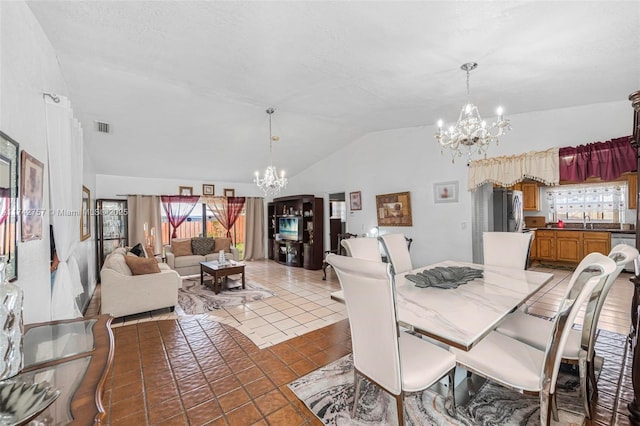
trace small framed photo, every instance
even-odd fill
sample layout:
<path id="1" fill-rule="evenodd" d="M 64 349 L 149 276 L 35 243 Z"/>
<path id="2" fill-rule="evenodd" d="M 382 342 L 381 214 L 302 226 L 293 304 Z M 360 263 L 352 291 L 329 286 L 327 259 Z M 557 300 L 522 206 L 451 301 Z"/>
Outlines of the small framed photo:
<path id="1" fill-rule="evenodd" d="M 450 181 L 448 182 L 441 182 L 433 184 L 434 190 L 434 203 L 443 203 L 458 202 L 458 194 L 459 190 L 458 181 Z"/>
<path id="2" fill-rule="evenodd" d="M 235 197 L 235 190 L 233 189 L 228 188 L 224 188 L 224 192 L 223 192 L 225 197 Z"/>
<path id="3" fill-rule="evenodd" d="M 355 210 L 362 210 L 361 197 L 361 191 L 358 191 L 354 192 L 350 192 L 350 210 L 354 211 Z"/>
<path id="4" fill-rule="evenodd" d="M 213 196 L 214 194 L 214 185 L 207 184 L 203 184 L 202 187 L 202 195 L 209 195 Z"/>
<path id="5" fill-rule="evenodd" d="M 179 186 L 179 195 L 184 196 L 192 196 L 193 194 L 193 187 L 185 186 Z"/>
<path id="6" fill-rule="evenodd" d="M 83 185 L 82 188 L 82 209 L 80 219 L 80 240 L 83 241 L 88 239 L 91 237 L 90 214 L 90 208 L 91 204 L 90 191 L 88 188 Z"/>

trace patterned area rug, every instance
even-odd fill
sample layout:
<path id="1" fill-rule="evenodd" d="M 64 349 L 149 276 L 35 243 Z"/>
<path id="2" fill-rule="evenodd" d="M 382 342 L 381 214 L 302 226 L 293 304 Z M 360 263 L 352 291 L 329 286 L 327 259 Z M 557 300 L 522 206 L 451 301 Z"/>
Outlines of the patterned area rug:
<path id="1" fill-rule="evenodd" d="M 230 306 L 239 305 L 275 296 L 275 292 L 255 282 L 247 280 L 245 285 L 246 289 L 242 289 L 242 283 L 240 279 L 235 280 L 228 277 L 227 283 L 223 286 L 223 290 L 216 295 L 213 290 L 208 287 L 200 285 L 199 275 L 197 278 L 184 278 L 182 282 L 182 287 L 179 291 L 178 296 L 179 305 L 181 306 L 185 313 L 190 315 L 205 313 Z"/>
<path id="2" fill-rule="evenodd" d="M 325 425 L 397 425 L 395 400 L 375 385 L 363 379 L 356 419 L 352 419 L 350 415 L 354 395 L 352 358 L 350 354 L 289 384 L 290 388 Z M 466 405 L 457 407 L 457 418 L 450 417 L 446 412 L 444 406 L 444 397 L 431 389 L 418 393 L 410 394 L 405 397 L 405 424 L 410 425 L 454 425 L 465 426 L 488 425 L 517 425 L 528 426 L 539 425 L 539 397 L 523 395 L 487 381 L 476 393 Z M 559 390 L 558 400 L 560 421 L 551 424 L 565 426 L 579 426 L 585 424 L 578 385 L 579 378 L 569 374 L 562 373 L 559 383 Z"/>

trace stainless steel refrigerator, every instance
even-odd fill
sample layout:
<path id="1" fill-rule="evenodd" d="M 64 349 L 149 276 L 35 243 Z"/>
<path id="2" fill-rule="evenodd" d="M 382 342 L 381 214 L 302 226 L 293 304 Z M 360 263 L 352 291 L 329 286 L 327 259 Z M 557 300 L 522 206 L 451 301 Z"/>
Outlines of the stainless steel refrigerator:
<path id="1" fill-rule="evenodd" d="M 521 191 L 504 189 L 493 189 L 492 202 L 489 203 L 489 217 L 494 217 L 489 222 L 489 231 L 496 232 L 523 232 L 524 226 L 523 201 L 523 196 Z"/>

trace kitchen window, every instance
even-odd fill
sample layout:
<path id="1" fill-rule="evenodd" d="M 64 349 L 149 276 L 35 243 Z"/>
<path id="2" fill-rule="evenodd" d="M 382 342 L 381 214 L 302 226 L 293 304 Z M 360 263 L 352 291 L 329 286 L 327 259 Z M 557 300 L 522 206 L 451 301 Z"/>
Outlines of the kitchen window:
<path id="1" fill-rule="evenodd" d="M 549 207 L 548 214 L 548 221 L 555 222 L 562 220 L 566 222 L 623 223 L 625 212 L 627 208 L 627 182 L 622 182 L 600 184 L 578 185 L 564 185 L 560 187 L 548 188 L 546 192 L 546 196 Z"/>

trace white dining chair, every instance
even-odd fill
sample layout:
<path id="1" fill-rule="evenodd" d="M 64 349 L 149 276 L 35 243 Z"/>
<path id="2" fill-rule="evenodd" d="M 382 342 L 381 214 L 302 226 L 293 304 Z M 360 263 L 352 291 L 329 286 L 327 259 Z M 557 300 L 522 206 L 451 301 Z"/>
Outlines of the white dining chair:
<path id="1" fill-rule="evenodd" d="M 382 262 L 378 239 L 371 237 L 364 237 L 362 238 L 354 238 L 344 239 L 340 242 L 345 249 L 347 256 L 375 261 Z"/>
<path id="2" fill-rule="evenodd" d="M 359 376 L 364 376 L 393 396 L 396 401 L 399 425 L 404 425 L 404 393 L 418 392 L 426 389 L 448 375 L 449 387 L 445 406 L 451 415 L 455 416 L 454 384 L 455 366 L 455 356 L 446 350 L 436 346 L 414 335 L 399 331 L 397 320 L 395 297 L 395 282 L 388 263 L 367 260 L 330 254 L 327 259 L 334 269 L 343 288 L 351 332 L 354 369 L 355 393 L 352 417 L 356 416 L 361 381 Z"/>
<path id="3" fill-rule="evenodd" d="M 527 269 L 527 266 L 532 236 L 530 232 L 525 233 L 511 232 L 483 232 L 483 246 L 484 264 L 487 265 L 505 267 L 517 269 Z"/>
<path id="4" fill-rule="evenodd" d="M 402 234 L 396 233 L 386 234 L 378 237 L 382 244 L 389 260 L 389 261 L 393 266 L 395 275 L 413 270 L 413 268 L 406 237 Z"/>
<path id="5" fill-rule="evenodd" d="M 550 425 L 551 413 L 557 420 L 557 407 L 555 389 L 560 364 L 572 325 L 583 303 L 588 300 L 593 290 L 604 284 L 609 275 L 617 271 L 616 263 L 610 258 L 599 253 L 591 253 L 579 264 L 572 276 L 569 285 L 571 289 L 562 301 L 552 324 L 551 332 L 545 336 L 547 342 L 544 351 L 496 331 L 490 333 L 468 352 L 453 348 L 449 349 L 456 355 L 458 365 L 468 370 L 511 388 L 529 393 L 538 393 L 540 402 L 540 425 Z M 581 385 L 585 385 L 586 380 L 581 377 Z"/>
<path id="6" fill-rule="evenodd" d="M 588 381 L 581 383 L 581 389 L 585 413 L 590 419 L 591 411 L 590 403 L 591 397 L 589 389 L 591 387 L 593 394 L 597 393 L 597 383 L 595 375 L 595 344 L 599 317 L 610 289 L 627 263 L 638 257 L 638 250 L 628 245 L 620 244 L 613 248 L 608 256 L 616 262 L 616 270 L 609 275 L 600 288 L 596 288 L 591 295 L 586 307 L 582 329 L 578 330 L 571 328 L 568 334 L 567 342 L 562 353 L 563 362 L 578 364 L 581 378 L 585 377 Z M 553 322 L 543 318 L 521 312 L 515 311 L 507 317 L 495 331 L 542 350 L 546 347 L 548 337 L 553 329 Z M 565 292 L 565 298 L 572 292 L 571 282 Z"/>

